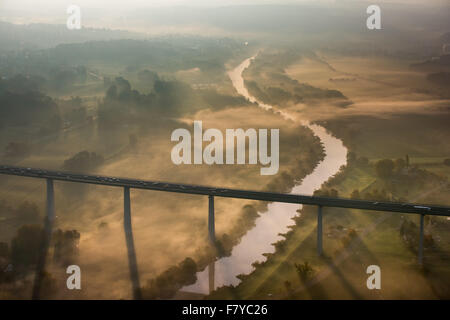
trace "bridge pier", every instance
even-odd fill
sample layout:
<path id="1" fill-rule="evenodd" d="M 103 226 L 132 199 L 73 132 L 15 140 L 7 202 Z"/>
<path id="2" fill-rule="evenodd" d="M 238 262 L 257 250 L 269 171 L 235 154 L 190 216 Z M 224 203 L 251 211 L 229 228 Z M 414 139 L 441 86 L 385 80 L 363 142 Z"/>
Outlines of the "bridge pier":
<path id="1" fill-rule="evenodd" d="M 133 293 L 133 297 L 136 301 L 142 299 L 142 297 L 138 271 L 136 255 L 132 230 L 131 216 L 130 195 L 130 187 L 124 187 L 124 228 L 127 248 L 128 258 L 130 277 L 132 284 Z"/>
<path id="2" fill-rule="evenodd" d="M 418 263 L 421 265 L 423 265 L 423 253 L 424 229 L 424 214 L 421 214 L 420 217 L 420 234 L 419 239 L 418 258 Z"/>
<path id="3" fill-rule="evenodd" d="M 214 202 L 214 196 L 210 195 L 209 196 L 209 203 L 208 222 L 208 227 L 209 239 L 212 244 L 215 244 L 216 240 L 215 235 L 215 221 Z"/>
<path id="4" fill-rule="evenodd" d="M 208 265 L 209 287 L 209 293 L 211 294 L 215 289 L 215 260 Z"/>
<path id="5" fill-rule="evenodd" d="M 52 235 L 52 231 L 55 214 L 54 199 L 54 187 L 52 179 L 47 179 L 46 182 L 47 187 L 46 214 L 44 225 L 43 236 L 38 259 L 32 293 L 32 299 L 39 299 L 41 286 L 44 275 L 47 255 Z"/>
<path id="6" fill-rule="evenodd" d="M 323 241 L 322 214 L 322 206 L 319 205 L 318 207 L 317 226 L 317 252 L 318 256 L 322 256 L 323 254 Z"/>

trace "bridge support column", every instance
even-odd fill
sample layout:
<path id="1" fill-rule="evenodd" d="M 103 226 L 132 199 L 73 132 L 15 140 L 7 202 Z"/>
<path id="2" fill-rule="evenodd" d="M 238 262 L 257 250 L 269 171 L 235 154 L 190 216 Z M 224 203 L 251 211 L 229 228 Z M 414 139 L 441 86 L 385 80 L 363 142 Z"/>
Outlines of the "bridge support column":
<path id="1" fill-rule="evenodd" d="M 216 239 L 215 238 L 215 221 L 214 202 L 214 196 L 210 195 L 209 196 L 209 204 L 208 223 L 208 227 L 209 239 L 212 244 L 215 244 Z"/>
<path id="2" fill-rule="evenodd" d="M 424 214 L 421 214 L 420 217 L 420 234 L 419 239 L 418 258 L 418 262 L 421 266 L 423 263 L 423 250 L 424 232 Z"/>
<path id="3" fill-rule="evenodd" d="M 322 220 L 322 206 L 318 206 L 317 226 L 317 254 L 320 256 L 324 255 L 323 254 L 323 239 Z"/>
<path id="4" fill-rule="evenodd" d="M 215 289 L 215 260 L 208 265 L 209 284 L 209 293 L 211 294 Z"/>
<path id="5" fill-rule="evenodd" d="M 137 263 L 136 255 L 133 236 L 132 229 L 131 217 L 130 194 L 130 187 L 124 187 L 124 228 L 127 248 L 128 258 L 130 277 L 132 283 L 133 295 L 134 300 L 138 300 L 142 298 Z"/>
<path id="6" fill-rule="evenodd" d="M 55 215 L 54 198 L 54 187 L 52 179 L 47 179 L 46 183 L 47 187 L 46 214 L 44 225 L 43 236 L 41 242 L 39 255 L 36 269 L 36 273 L 33 285 L 32 299 L 40 299 L 40 291 L 42 282 L 45 275 L 45 270 L 46 260 L 51 239 L 52 233 L 53 224 Z"/>

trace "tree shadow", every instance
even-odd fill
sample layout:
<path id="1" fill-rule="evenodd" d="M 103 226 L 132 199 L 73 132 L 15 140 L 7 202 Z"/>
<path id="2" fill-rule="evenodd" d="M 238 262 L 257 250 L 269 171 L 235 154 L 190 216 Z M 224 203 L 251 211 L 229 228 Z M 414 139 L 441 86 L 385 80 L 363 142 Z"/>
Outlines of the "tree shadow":
<path id="1" fill-rule="evenodd" d="M 354 299 L 358 299 L 358 300 L 362 299 L 362 297 L 355 289 L 347 279 L 341 272 L 337 266 L 336 266 L 332 260 L 325 260 L 327 264 L 327 266 L 331 269 L 333 274 L 336 275 L 347 291 L 352 297 Z"/>
<path id="2" fill-rule="evenodd" d="M 277 266 L 272 272 L 268 273 L 264 280 L 257 286 L 253 293 L 259 292 L 265 285 L 269 283 L 272 278 L 277 274 L 282 274 L 282 269 L 287 267 L 288 264 L 293 260 L 293 256 L 297 251 L 301 250 L 305 250 L 311 247 L 311 243 L 315 243 L 316 239 L 317 232 L 317 228 L 314 228 L 304 239 L 301 243 L 292 250 L 290 254 L 287 255 L 286 259 Z"/>

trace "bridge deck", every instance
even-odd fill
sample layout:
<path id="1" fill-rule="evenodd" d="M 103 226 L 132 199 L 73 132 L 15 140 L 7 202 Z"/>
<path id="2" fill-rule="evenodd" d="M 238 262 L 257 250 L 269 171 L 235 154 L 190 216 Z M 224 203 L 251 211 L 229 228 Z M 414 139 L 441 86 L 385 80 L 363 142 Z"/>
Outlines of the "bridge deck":
<path id="1" fill-rule="evenodd" d="M 288 194 L 223 188 L 152 181 L 140 180 L 127 178 L 92 175 L 40 169 L 0 165 L 0 174 L 38 178 L 81 183 L 93 184 L 117 187 L 123 187 L 189 194 L 246 199 L 299 204 L 314 205 L 325 207 L 335 207 L 392 212 L 445 216 L 450 216 L 450 207 L 440 206 L 435 206 L 407 203 L 383 202 L 337 198 L 332 198 L 311 196 L 295 194 Z"/>

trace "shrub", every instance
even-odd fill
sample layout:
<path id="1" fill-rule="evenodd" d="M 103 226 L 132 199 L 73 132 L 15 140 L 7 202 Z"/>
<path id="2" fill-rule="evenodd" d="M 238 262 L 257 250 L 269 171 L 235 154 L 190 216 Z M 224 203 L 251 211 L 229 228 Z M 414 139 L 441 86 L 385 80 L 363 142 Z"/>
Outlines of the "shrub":
<path id="1" fill-rule="evenodd" d="M 40 254 L 41 245 L 43 238 L 43 232 L 42 228 L 38 225 L 25 225 L 18 229 L 17 233 L 12 240 L 11 245 L 11 259 L 14 266 L 18 266 L 29 267 L 37 263 L 39 252 Z"/>
<path id="2" fill-rule="evenodd" d="M 306 282 L 314 273 L 314 270 L 308 262 L 309 261 L 306 261 L 302 264 L 294 264 L 297 273 L 299 277 L 302 282 Z"/>
<path id="3" fill-rule="evenodd" d="M 179 289 L 186 285 L 195 284 L 197 267 L 195 261 L 190 258 L 186 258 L 177 266 L 172 266 L 154 279 L 151 279 L 143 289 L 143 294 L 146 299 L 168 299 L 174 296 Z"/>
<path id="4" fill-rule="evenodd" d="M 351 199 L 360 199 L 361 195 L 360 197 L 360 193 L 358 189 L 356 189 L 352 191 L 351 196 L 350 194 Z"/>
<path id="5" fill-rule="evenodd" d="M 380 178 L 384 179 L 388 178 L 392 176 L 393 170 L 395 166 L 394 162 L 390 159 L 382 159 L 384 160 L 380 160 L 376 163 L 375 168 L 377 174 Z"/>

